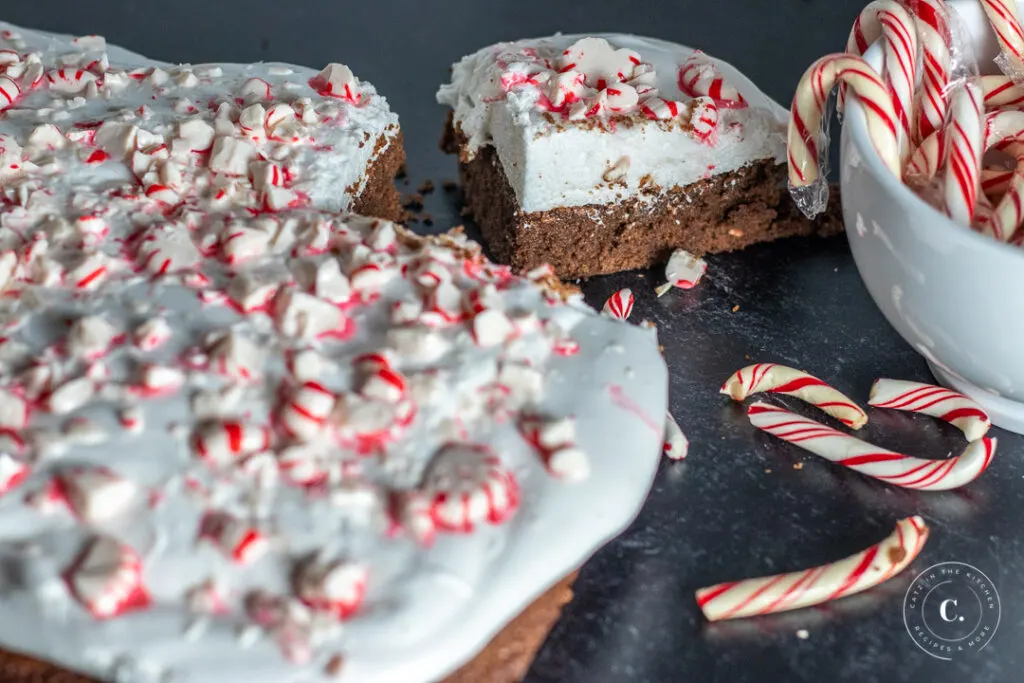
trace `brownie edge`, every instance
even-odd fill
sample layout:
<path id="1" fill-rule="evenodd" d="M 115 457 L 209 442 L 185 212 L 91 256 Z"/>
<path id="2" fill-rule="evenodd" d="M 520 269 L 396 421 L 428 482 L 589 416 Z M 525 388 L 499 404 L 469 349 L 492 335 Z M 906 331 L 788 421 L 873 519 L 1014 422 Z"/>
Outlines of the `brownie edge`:
<path id="1" fill-rule="evenodd" d="M 405 162 L 405 155 L 402 131 L 396 130 L 381 136 L 377 141 L 372 160 L 366 171 L 366 181 L 361 192 L 355 198 L 352 205 L 352 212 L 362 215 L 383 218 L 400 223 L 404 217 L 404 211 L 401 205 L 399 193 L 394 181 Z M 387 146 L 382 153 L 380 149 Z"/>
<path id="2" fill-rule="evenodd" d="M 666 261 L 673 250 L 681 248 L 698 255 L 733 251 L 758 243 L 794 236 L 831 235 L 841 232 L 842 222 L 837 192 L 832 192 L 829 209 L 813 221 L 803 217 L 786 190 L 786 167 L 766 159 L 733 171 L 664 191 L 658 188 L 618 203 L 563 207 L 541 212 L 522 213 L 493 146 L 482 146 L 471 158 L 466 152 L 466 139 L 450 116 L 440 145 L 446 152 L 459 154 L 461 180 L 467 211 L 479 226 L 493 259 L 523 271 L 549 262 L 561 278 L 568 279 L 645 268 Z"/>

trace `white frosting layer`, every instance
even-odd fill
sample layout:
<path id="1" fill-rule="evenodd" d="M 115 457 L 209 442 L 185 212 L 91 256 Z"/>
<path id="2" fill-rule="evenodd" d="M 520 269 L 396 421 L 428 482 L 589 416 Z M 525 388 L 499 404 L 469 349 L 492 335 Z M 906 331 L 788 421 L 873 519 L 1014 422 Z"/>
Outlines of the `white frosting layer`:
<path id="1" fill-rule="evenodd" d="M 286 145 L 264 137 L 256 142 L 262 156 L 303 171 L 290 185 L 319 209 L 348 210 L 365 185 L 367 165 L 390 145 L 398 130 L 398 119 L 371 84 L 359 81 L 360 106 L 352 106 L 342 99 L 320 96 L 307 82 L 318 73 L 306 67 L 273 63 L 247 64 L 172 65 L 151 60 L 112 45 L 107 52 L 111 67 L 125 71 L 158 69 L 156 76 L 107 79 L 97 97 L 57 95 L 44 86 L 25 92 L 0 118 L 0 134 L 24 140 L 43 123 L 53 123 L 63 132 L 91 129 L 81 125 L 107 120 L 127 123 L 152 136 L 171 137 L 178 121 L 199 120 L 215 125 L 218 105 L 226 102 L 231 108 L 230 115 L 236 122 L 242 109 L 251 104 L 270 105 L 264 98 L 245 94 L 243 88 L 252 78 L 268 83 L 273 101 L 299 108 L 308 103 L 302 126 L 287 131 L 304 139 L 306 144 Z M 39 54 L 44 68 L 57 68 L 67 63 L 69 76 L 77 65 L 85 66 L 104 52 L 105 42 L 85 50 L 70 37 L 27 30 L 0 21 L 0 32 L 9 31 L 20 37 L 15 40 L 0 39 L 0 48 Z M 83 163 L 75 157 L 76 148 L 70 147 L 62 154 L 52 154 L 52 160 L 63 172 L 59 177 L 72 184 L 83 180 L 116 182 L 130 179 L 121 164 Z"/>
<path id="2" fill-rule="evenodd" d="M 568 206 L 603 204 L 630 198 L 655 196 L 649 190 L 679 188 L 710 176 L 730 172 L 761 159 L 785 160 L 785 126 L 789 114 L 731 65 L 711 59 L 725 83 L 737 89 L 749 105 L 745 108 L 720 108 L 717 141 L 711 146 L 677 126 L 666 126 L 664 122 L 635 116 L 627 125 L 617 125 L 613 132 L 591 125 L 591 121 L 573 122 L 537 107 L 537 90 L 525 88 L 506 93 L 501 83 L 503 70 L 497 56 L 531 49 L 552 60 L 584 36 L 562 35 L 489 46 L 455 63 L 451 81 L 438 91 L 438 101 L 454 109 L 454 119 L 467 139 L 470 156 L 483 145 L 493 145 L 522 210 L 527 213 Z M 654 84 L 663 99 L 687 102 L 692 99 L 678 89 L 678 70 L 694 54 L 694 49 L 654 39 L 626 35 L 598 34 L 614 47 L 632 49 L 646 63 L 654 66 Z"/>
<path id="3" fill-rule="evenodd" d="M 394 124 L 378 95 L 337 66 L 324 72 L 337 94 L 354 85 L 370 100 L 360 107 L 314 94 L 304 83 L 310 72 L 273 65 L 205 67 L 190 96 L 151 81 L 183 72 L 110 48 L 100 84 L 79 101 L 43 77 L 0 116 L 0 323 L 0 647 L 23 651 L 109 681 L 206 683 L 338 680 L 351 683 L 434 683 L 473 655 L 510 619 L 632 521 L 643 502 L 660 458 L 668 376 L 652 331 L 600 316 L 578 302 L 562 303 L 536 284 L 488 263 L 467 242 L 416 243 L 390 223 L 320 211 L 307 204 L 335 206 L 359 155 L 361 133 Z M 66 39 L 19 31 L 0 71 L 23 78 L 33 48 L 49 59 L 101 50 L 95 39 L 72 45 Z M 254 72 L 272 84 L 263 123 L 239 111 L 211 118 L 215 141 L 187 122 L 236 98 Z M 288 141 L 263 140 L 278 120 L 269 109 L 288 102 L 315 115 Z M 144 68 L 107 98 L 121 65 Z M 200 111 L 176 111 L 173 102 L 186 96 Z M 251 158 L 238 151 L 251 143 L 260 153 Z M 106 148 L 109 159 L 83 162 Z"/>

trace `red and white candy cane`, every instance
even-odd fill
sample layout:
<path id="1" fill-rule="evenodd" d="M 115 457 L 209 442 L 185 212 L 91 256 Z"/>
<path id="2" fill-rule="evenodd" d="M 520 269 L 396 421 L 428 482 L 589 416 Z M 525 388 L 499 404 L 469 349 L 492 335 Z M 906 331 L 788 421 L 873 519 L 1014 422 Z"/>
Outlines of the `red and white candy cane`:
<path id="1" fill-rule="evenodd" d="M 1006 74 L 1013 77 L 1020 72 L 1024 72 L 1024 33 L 1018 17 L 1016 0 L 982 0 L 982 4 L 999 44 L 1001 52 L 1011 73 Z"/>
<path id="2" fill-rule="evenodd" d="M 210 422 L 199 427 L 193 437 L 193 448 L 200 458 L 214 465 L 226 465 L 240 458 L 269 448 L 271 435 L 268 427 L 232 420 L 226 420 L 221 422 Z"/>
<path id="3" fill-rule="evenodd" d="M 996 448 L 996 440 L 986 437 L 980 440 L 970 442 L 960 455 L 947 459 L 935 460 L 916 458 L 878 447 L 815 421 L 774 406 L 758 402 L 748 408 L 748 417 L 755 427 L 826 459 L 887 483 L 910 489 L 936 491 L 955 489 L 974 480 L 988 467 Z"/>
<path id="4" fill-rule="evenodd" d="M 810 186 L 820 179 L 820 147 L 823 141 L 821 126 L 826 103 L 832 87 L 839 82 L 844 83 L 856 93 L 863 105 L 869 136 L 882 161 L 896 177 L 900 177 L 901 161 L 899 139 L 900 124 L 887 88 L 880 77 L 862 58 L 844 54 L 833 54 L 820 58 L 805 73 L 799 83 L 792 103 L 788 137 L 789 178 L 791 186 L 796 188 Z"/>
<path id="5" fill-rule="evenodd" d="M 705 617 L 710 621 L 749 617 L 793 610 L 823 603 L 856 594 L 881 584 L 897 575 L 909 566 L 923 548 L 929 535 L 929 528 L 921 517 L 915 516 L 900 520 L 892 533 L 881 542 L 853 555 L 836 562 L 792 573 L 722 583 L 696 591 L 696 600 Z"/>
<path id="6" fill-rule="evenodd" d="M 328 418 L 336 403 L 337 398 L 333 392 L 314 381 L 308 381 L 301 384 L 281 406 L 279 416 L 281 426 L 292 436 L 302 439 L 311 439 L 323 432 Z"/>
<path id="7" fill-rule="evenodd" d="M 867 421 L 867 414 L 849 398 L 820 379 L 809 374 L 789 367 L 772 363 L 760 363 L 742 368 L 727 379 L 720 389 L 720 393 L 729 396 L 736 401 L 743 401 L 752 394 L 764 392 L 778 393 L 793 396 L 813 405 L 853 429 L 860 429 Z"/>
<path id="8" fill-rule="evenodd" d="M 938 386 L 915 382 L 882 378 L 876 381 L 872 386 L 868 403 L 873 406 L 923 414 L 940 419 L 961 430 L 968 441 L 975 441 L 985 436 L 991 425 L 991 421 L 987 413 L 975 402 L 960 393 Z"/>
<path id="9" fill-rule="evenodd" d="M 997 205 L 991 219 L 979 224 L 982 231 L 1002 241 L 1011 241 L 1020 240 L 1018 229 L 1024 221 L 1024 143 L 1024 112 L 1016 111 L 999 111 L 987 115 L 986 120 L 987 133 L 985 142 L 986 150 L 993 148 L 1001 149 L 1017 158 L 1017 167 L 1010 179 L 1003 196 Z"/>
<path id="10" fill-rule="evenodd" d="M 434 458 L 425 476 L 422 489 L 430 500 L 430 514 L 439 531 L 469 533 L 482 523 L 499 524 L 510 518 L 519 505 L 519 487 L 514 475 L 487 446 L 463 443 L 450 443 L 442 448 Z"/>
<path id="11" fill-rule="evenodd" d="M 983 96 L 981 88 L 976 84 L 968 82 L 960 86 L 951 97 L 951 120 L 948 132 L 948 153 L 943 183 L 946 213 L 955 221 L 970 226 L 974 220 L 979 191 L 981 166 L 985 140 L 985 119 L 983 111 Z"/>
<path id="12" fill-rule="evenodd" d="M 916 100 L 912 126 L 912 138 L 914 142 L 919 142 L 944 126 L 948 105 L 946 92 L 951 76 L 951 40 L 948 11 L 944 0 L 918 0 L 905 4 L 914 17 L 922 56 L 920 89 Z"/>
<path id="13" fill-rule="evenodd" d="M 901 158 L 905 161 L 911 151 L 911 120 L 914 102 L 914 90 L 916 81 L 918 42 L 917 31 L 914 20 L 904 8 L 894 0 L 876 0 L 862 10 L 853 27 L 847 45 L 847 52 L 856 55 L 862 55 L 870 44 L 880 37 L 884 40 L 884 62 L 882 73 L 891 98 L 895 114 L 900 126 L 900 139 Z M 839 104 L 841 109 L 844 99 L 845 87 L 840 85 Z"/>
<path id="14" fill-rule="evenodd" d="M 631 290 L 627 288 L 615 292 L 608 298 L 602 309 L 602 313 L 607 316 L 623 320 L 628 319 L 632 311 L 635 299 Z"/>
<path id="15" fill-rule="evenodd" d="M 984 96 L 984 105 L 987 110 L 1006 109 L 1018 109 L 1024 105 L 1024 88 L 1019 87 L 1010 77 L 1003 75 L 988 75 L 980 77 L 980 83 Z"/>

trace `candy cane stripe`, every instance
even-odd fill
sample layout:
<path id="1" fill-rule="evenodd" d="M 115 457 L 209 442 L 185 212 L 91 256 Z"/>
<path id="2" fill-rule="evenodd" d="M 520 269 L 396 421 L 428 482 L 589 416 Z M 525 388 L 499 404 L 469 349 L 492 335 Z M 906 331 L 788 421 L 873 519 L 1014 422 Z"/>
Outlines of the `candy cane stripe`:
<path id="1" fill-rule="evenodd" d="M 975 441 L 983 437 L 991 426 L 991 421 L 988 415 L 979 405 L 962 394 L 945 388 L 921 383 L 889 379 L 879 379 L 873 384 L 868 403 L 873 406 L 923 414 L 945 421 L 961 430 L 969 441 Z"/>
<path id="2" fill-rule="evenodd" d="M 867 414 L 849 398 L 818 378 L 798 370 L 786 366 L 770 363 L 760 363 L 743 368 L 732 375 L 721 387 L 720 393 L 730 396 L 733 400 L 742 401 L 753 393 L 768 392 L 793 396 L 809 403 L 853 429 L 860 429 L 867 421 Z"/>
<path id="3" fill-rule="evenodd" d="M 837 464 L 842 465 L 867 476 L 905 488 L 933 491 L 954 489 L 973 481 L 989 466 L 996 446 L 996 441 L 987 437 L 970 442 L 960 455 L 944 460 L 929 460 L 909 456 L 878 447 L 781 408 L 763 403 L 754 403 L 748 410 L 748 417 L 755 427 Z"/>
<path id="4" fill-rule="evenodd" d="M 731 581 L 700 589 L 694 594 L 698 605 L 708 621 L 757 616 L 810 606 L 853 595 L 885 582 L 908 567 L 923 549 L 930 530 L 920 517 L 910 517 L 897 522 L 895 529 L 881 542 L 842 560 L 821 566 L 790 573 L 738 581 Z"/>

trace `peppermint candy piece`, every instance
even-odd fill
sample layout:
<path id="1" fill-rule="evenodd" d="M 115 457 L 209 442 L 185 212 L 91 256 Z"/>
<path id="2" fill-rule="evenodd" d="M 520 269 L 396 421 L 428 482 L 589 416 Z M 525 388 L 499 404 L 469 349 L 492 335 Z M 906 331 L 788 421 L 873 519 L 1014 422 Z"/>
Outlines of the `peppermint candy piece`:
<path id="1" fill-rule="evenodd" d="M 223 511 L 213 511 L 206 514 L 200 523 L 199 538 L 211 543 L 235 564 L 244 565 L 251 564 L 264 555 L 269 548 L 269 539 L 263 533 L 241 520 Z"/>
<path id="2" fill-rule="evenodd" d="M 76 95 L 86 91 L 91 83 L 95 89 L 96 74 L 80 69 L 63 68 L 45 72 L 45 83 L 51 91 L 64 94 Z"/>
<path id="3" fill-rule="evenodd" d="M 2 111 L 15 103 L 19 98 L 21 94 L 21 89 L 17 82 L 5 76 L 0 75 L 0 111 Z"/>
<path id="4" fill-rule="evenodd" d="M 157 317 L 146 321 L 138 326 L 134 331 L 132 335 L 134 344 L 142 351 L 153 351 L 171 338 L 173 334 L 170 326 L 164 318 Z"/>
<path id="5" fill-rule="evenodd" d="M 150 605 L 151 599 L 142 579 L 142 561 L 136 552 L 129 546 L 109 536 L 99 535 L 93 538 L 74 561 L 65 573 L 65 580 L 72 594 L 89 612 L 95 619 L 102 620 L 116 617 L 128 612 L 145 608 Z"/>
<path id="6" fill-rule="evenodd" d="M 706 271 L 707 263 L 702 259 L 682 249 L 677 249 L 672 253 L 665 270 L 666 283 L 656 288 L 656 296 L 662 296 L 672 288 L 691 289 L 698 284 Z"/>
<path id="7" fill-rule="evenodd" d="M 31 472 L 30 467 L 25 463 L 15 458 L 8 453 L 0 452 L 0 497 L 18 486 L 26 480 Z"/>
<path id="8" fill-rule="evenodd" d="M 422 490 L 430 501 L 430 514 L 439 530 L 448 532 L 469 533 L 484 522 L 496 525 L 505 522 L 513 515 L 519 504 L 519 487 L 513 474 L 505 468 L 498 457 L 486 445 L 466 443 L 450 443 L 439 450 L 433 458 L 421 484 Z"/>
<path id="9" fill-rule="evenodd" d="M 210 422 L 198 427 L 193 436 L 193 449 L 196 455 L 208 463 L 219 466 L 229 464 L 242 457 L 269 449 L 271 434 L 267 427 L 234 420 L 226 420 L 218 422 Z"/>
<path id="10" fill-rule="evenodd" d="M 582 73 L 587 86 L 599 90 L 611 87 L 611 84 L 623 83 L 631 79 L 636 66 L 641 63 L 639 54 L 626 48 L 615 49 L 604 38 L 588 37 L 579 40 L 564 51 L 557 61 L 559 73 L 574 70 Z"/>
<path id="11" fill-rule="evenodd" d="M 990 464 L 997 445 L 996 440 L 986 437 L 969 443 L 960 455 L 945 459 L 933 460 L 917 458 L 878 447 L 817 422 L 765 403 L 755 403 L 748 408 L 748 416 L 753 426 L 828 460 L 884 482 L 909 489 L 932 491 L 944 491 L 964 486 L 978 477 Z"/>
<path id="12" fill-rule="evenodd" d="M 323 563 L 312 560 L 300 567 L 296 577 L 296 594 L 303 603 L 315 611 L 333 614 L 337 619 L 345 619 L 351 616 L 358 610 L 365 596 L 369 572 L 365 566 L 357 563 L 339 561 Z"/>
<path id="13" fill-rule="evenodd" d="M 987 413 L 976 403 L 960 393 L 942 387 L 909 381 L 886 379 L 878 379 L 872 386 L 868 403 L 871 406 L 917 413 L 935 417 L 951 424 L 961 430 L 968 441 L 975 441 L 983 437 L 991 427 L 991 421 Z"/>
<path id="14" fill-rule="evenodd" d="M 172 223 L 153 225 L 142 234 L 137 249 L 139 266 L 155 276 L 195 270 L 203 258 L 192 241 L 189 231 L 185 226 Z"/>
<path id="15" fill-rule="evenodd" d="M 830 564 L 792 573 L 723 583 L 696 591 L 696 600 L 701 610 L 709 621 L 747 617 L 779 612 L 811 606 L 858 593 L 887 581 L 906 569 L 922 550 L 929 536 L 929 529 L 922 518 L 915 516 L 898 521 L 894 531 L 884 540 L 859 553 Z"/>
<path id="16" fill-rule="evenodd" d="M 585 452 L 575 444 L 576 434 L 575 423 L 572 418 L 548 419 L 531 416 L 520 420 L 519 426 L 524 439 L 538 451 L 549 473 L 556 478 L 571 483 L 577 483 L 586 480 L 590 474 L 589 460 Z"/>
<path id="17" fill-rule="evenodd" d="M 635 299 L 631 290 L 627 288 L 614 292 L 608 299 L 602 309 L 602 313 L 607 316 L 623 320 L 628 319 L 632 311 Z"/>
<path id="18" fill-rule="evenodd" d="M 664 452 L 667 457 L 673 460 L 680 460 L 685 459 L 688 454 L 689 443 L 687 438 L 671 414 L 669 412 L 666 417 L 664 444 Z"/>
<path id="19" fill-rule="evenodd" d="M 811 404 L 853 429 L 859 429 L 865 425 L 868 419 L 864 410 L 846 396 L 819 379 L 804 372 L 782 365 L 767 363 L 760 363 L 745 367 L 733 374 L 721 387 L 720 392 L 736 401 L 742 401 L 752 394 L 763 392 L 779 393 L 792 396 Z"/>
<path id="20" fill-rule="evenodd" d="M 247 382 L 255 380 L 261 376 L 265 358 L 263 351 L 253 342 L 235 330 L 231 330 L 223 336 L 215 339 L 209 350 L 210 368 L 218 374 L 234 382 Z"/>
<path id="21" fill-rule="evenodd" d="M 30 408 L 28 403 L 21 397 L 6 390 L 0 389 L 0 429 L 7 430 L 17 430 L 24 429 L 28 425 L 30 414 Z"/>
<path id="22" fill-rule="evenodd" d="M 337 398 L 334 393 L 315 381 L 307 381 L 298 386 L 290 397 L 281 407 L 279 417 L 282 426 L 292 436 L 306 440 L 313 439 L 324 430 L 327 420 L 335 406 Z"/>
<path id="23" fill-rule="evenodd" d="M 748 104 L 739 91 L 733 86 L 727 83 L 720 74 L 715 64 L 702 52 L 697 49 L 678 71 L 678 86 L 681 91 L 691 97 L 709 96 L 718 107 L 739 109 L 746 108 Z"/>
<path id="24" fill-rule="evenodd" d="M 126 512 L 137 499 L 138 488 L 133 482 L 104 467 L 79 467 L 62 471 L 55 479 L 57 497 L 63 500 L 76 517 L 86 523 L 101 523 L 112 519 Z"/>
<path id="25" fill-rule="evenodd" d="M 335 63 L 330 63 L 309 81 L 309 86 L 322 96 L 338 98 L 355 105 L 361 104 L 362 94 L 359 90 L 357 81 L 352 72 L 346 65 Z"/>
<path id="26" fill-rule="evenodd" d="M 407 393 L 406 380 L 404 375 L 388 366 L 379 366 L 369 371 L 362 384 L 360 394 L 367 398 L 392 403 L 400 401 Z"/>

